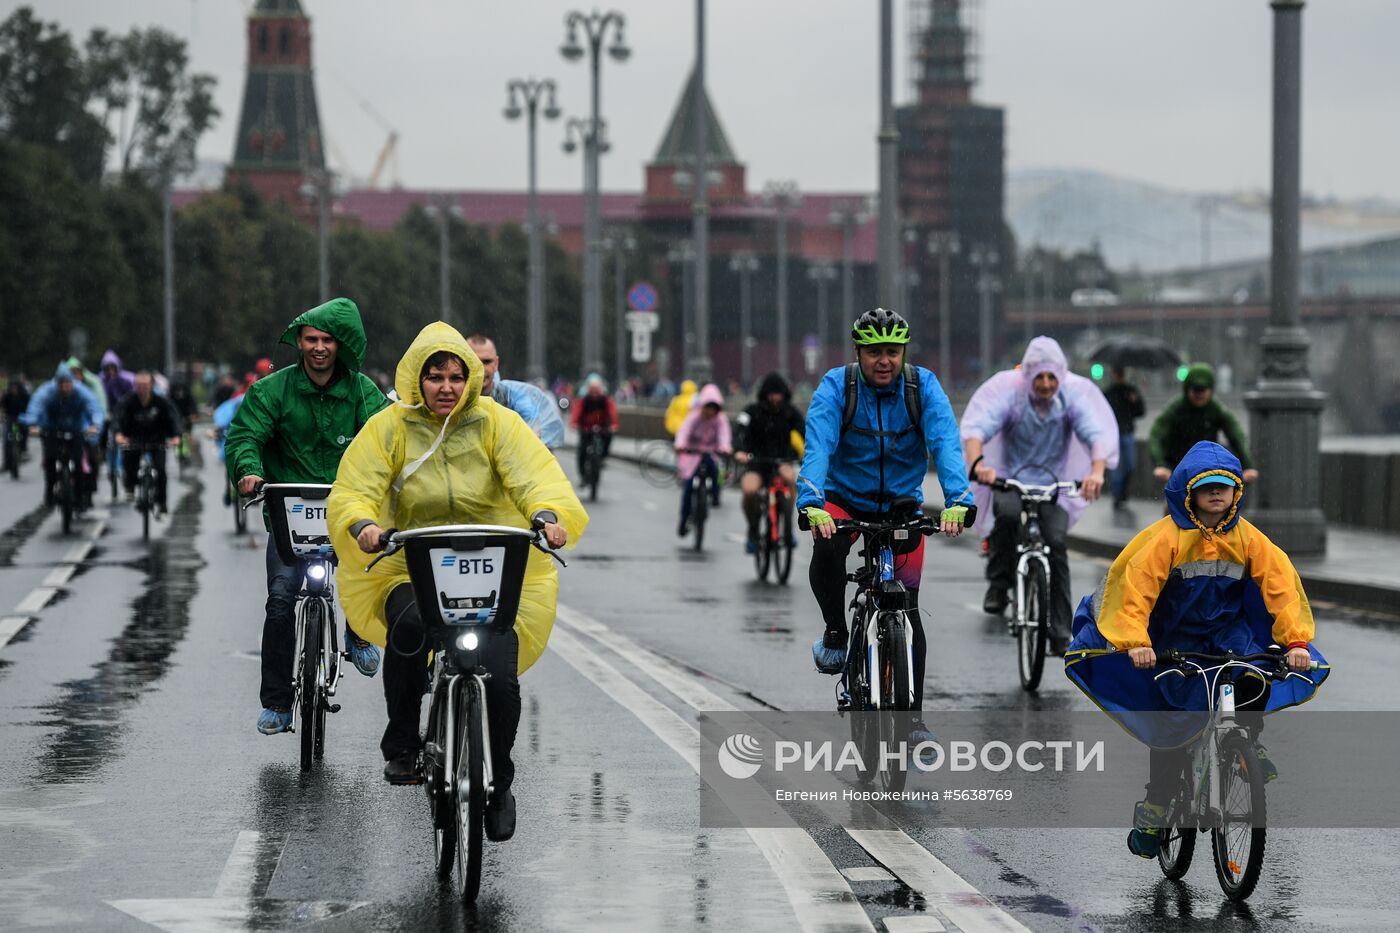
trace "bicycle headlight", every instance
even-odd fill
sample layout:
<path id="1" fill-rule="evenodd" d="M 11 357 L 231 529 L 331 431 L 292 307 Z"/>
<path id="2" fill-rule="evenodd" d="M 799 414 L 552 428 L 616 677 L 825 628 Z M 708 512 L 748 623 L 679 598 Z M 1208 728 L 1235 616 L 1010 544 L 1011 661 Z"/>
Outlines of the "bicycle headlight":
<path id="1" fill-rule="evenodd" d="M 324 580 L 326 576 L 326 569 L 324 565 L 318 564 L 312 564 L 307 568 L 306 575 L 312 580 L 318 582 Z"/>
<path id="2" fill-rule="evenodd" d="M 473 651 L 478 647 L 479 638 L 476 632 L 465 632 L 458 637 L 456 643 L 459 649 L 465 651 Z"/>

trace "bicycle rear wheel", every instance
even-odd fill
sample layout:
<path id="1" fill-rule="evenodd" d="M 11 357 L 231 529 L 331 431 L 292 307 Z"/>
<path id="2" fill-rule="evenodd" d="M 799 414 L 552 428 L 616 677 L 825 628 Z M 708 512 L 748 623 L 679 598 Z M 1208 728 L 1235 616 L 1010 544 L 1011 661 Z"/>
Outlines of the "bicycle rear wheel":
<path id="1" fill-rule="evenodd" d="M 1254 890 L 1260 876 L 1266 841 L 1266 831 L 1262 825 L 1265 813 L 1264 779 L 1254 748 L 1242 734 L 1232 734 L 1221 742 L 1218 778 L 1221 782 L 1222 825 L 1212 832 L 1212 845 L 1217 878 L 1227 898 L 1236 902 L 1246 900 Z"/>
<path id="2" fill-rule="evenodd" d="M 774 558 L 775 576 L 780 584 L 787 584 L 792 569 L 793 553 L 792 513 L 788 506 L 788 497 L 784 494 L 777 498 L 775 508 L 778 538 Z"/>
<path id="3" fill-rule="evenodd" d="M 1186 801 L 1179 796 L 1168 810 L 1171 816 L 1165 828 L 1157 858 L 1163 874 L 1170 880 L 1180 880 L 1187 872 L 1191 864 L 1198 833 L 1194 819 L 1190 818 Z"/>
<path id="4" fill-rule="evenodd" d="M 59 469 L 57 498 L 60 504 L 63 535 L 71 534 L 75 508 L 76 504 L 75 499 L 76 494 L 70 466 L 65 462 Z"/>
<path id="5" fill-rule="evenodd" d="M 697 552 L 703 550 L 704 531 L 709 505 L 709 498 L 707 478 L 702 468 L 701 472 L 697 473 L 692 488 L 692 505 L 691 518 L 694 534 L 694 548 Z"/>
<path id="6" fill-rule="evenodd" d="M 1030 562 L 1024 588 L 1026 601 L 1024 617 L 1025 623 L 1017 626 L 1019 672 L 1022 688 L 1028 691 L 1036 691 L 1043 673 L 1048 625 L 1049 591 L 1043 568 L 1038 562 Z"/>
<path id="7" fill-rule="evenodd" d="M 9 423 L 3 425 L 4 431 L 4 467 L 6 472 L 10 473 L 12 479 L 19 480 L 19 455 L 18 446 Z"/>
<path id="8" fill-rule="evenodd" d="M 300 767 L 302 771 L 309 771 L 313 764 L 320 701 L 317 684 L 317 671 L 319 666 L 322 629 L 322 607 L 319 600 L 312 599 L 305 601 L 302 619 L 303 641 L 299 675 L 300 750 Z"/>
<path id="9" fill-rule="evenodd" d="M 484 754 L 481 719 L 484 713 L 483 698 L 479 696 L 478 682 L 472 677 L 466 681 L 459 695 L 458 710 L 458 749 L 456 758 L 457 774 L 455 799 L 458 884 L 458 892 L 463 903 L 469 904 L 475 901 L 479 891 L 482 862 L 482 846 L 485 797 L 483 766 Z"/>

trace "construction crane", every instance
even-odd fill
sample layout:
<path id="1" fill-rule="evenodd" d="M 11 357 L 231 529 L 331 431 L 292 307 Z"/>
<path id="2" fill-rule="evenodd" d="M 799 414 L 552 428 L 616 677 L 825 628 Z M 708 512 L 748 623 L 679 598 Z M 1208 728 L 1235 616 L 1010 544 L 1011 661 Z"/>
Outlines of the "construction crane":
<path id="1" fill-rule="evenodd" d="M 372 189 L 378 188 L 379 181 L 387 164 L 392 163 L 390 188 L 395 189 L 401 188 L 396 150 L 399 134 L 366 100 L 362 99 L 361 106 L 387 133 L 387 139 L 380 151 L 367 181 L 367 188 Z"/>

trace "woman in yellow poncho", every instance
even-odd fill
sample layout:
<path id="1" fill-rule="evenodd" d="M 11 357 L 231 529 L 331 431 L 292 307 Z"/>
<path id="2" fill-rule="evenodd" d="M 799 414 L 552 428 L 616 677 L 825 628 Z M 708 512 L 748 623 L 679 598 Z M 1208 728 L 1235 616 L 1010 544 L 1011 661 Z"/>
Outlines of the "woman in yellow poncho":
<path id="1" fill-rule="evenodd" d="M 458 331 L 439 321 L 422 329 L 398 365 L 394 382 L 400 402 L 371 417 L 343 455 L 328 503 L 328 525 L 341 566 L 340 595 L 351 625 L 361 637 L 396 648 L 386 653 L 384 673 L 389 722 L 380 746 L 387 762 L 384 777 L 392 783 L 420 783 L 418 716 L 428 673 L 427 650 L 403 554 L 384 559 L 366 574 L 372 553 L 381 549 L 383 526 L 407 529 L 446 524 L 479 523 L 528 528 L 537 516 L 552 547 L 575 542 L 589 518 L 555 458 L 517 414 L 481 396 L 482 364 Z M 515 822 L 510 753 L 520 715 L 519 674 L 529 668 L 544 650 L 555 617 L 558 578 L 550 557 L 532 549 L 512 638 L 497 638 L 485 664 L 492 674 L 486 685 L 496 791 L 488 802 L 487 829 L 492 838 L 508 838 Z"/>

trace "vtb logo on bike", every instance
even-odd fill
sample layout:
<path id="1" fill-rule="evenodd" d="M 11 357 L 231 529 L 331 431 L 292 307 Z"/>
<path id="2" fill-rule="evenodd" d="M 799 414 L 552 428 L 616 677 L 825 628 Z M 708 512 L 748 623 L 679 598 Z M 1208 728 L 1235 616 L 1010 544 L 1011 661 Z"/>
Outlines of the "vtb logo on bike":
<path id="1" fill-rule="evenodd" d="M 494 558 L 459 558 L 454 554 L 443 555 L 441 562 L 442 568 L 450 568 L 456 566 L 459 574 L 463 575 L 474 574 L 494 574 Z"/>
<path id="2" fill-rule="evenodd" d="M 762 747 L 758 740 L 747 734 L 739 733 L 729 736 L 718 750 L 717 755 L 720 766 L 725 774 L 734 779 L 741 780 L 753 777 L 761 767 L 763 760 Z"/>
<path id="3" fill-rule="evenodd" d="M 296 503 L 291 508 L 292 513 L 307 519 L 318 520 L 326 520 L 327 516 L 325 506 L 306 506 L 300 503 Z"/>

